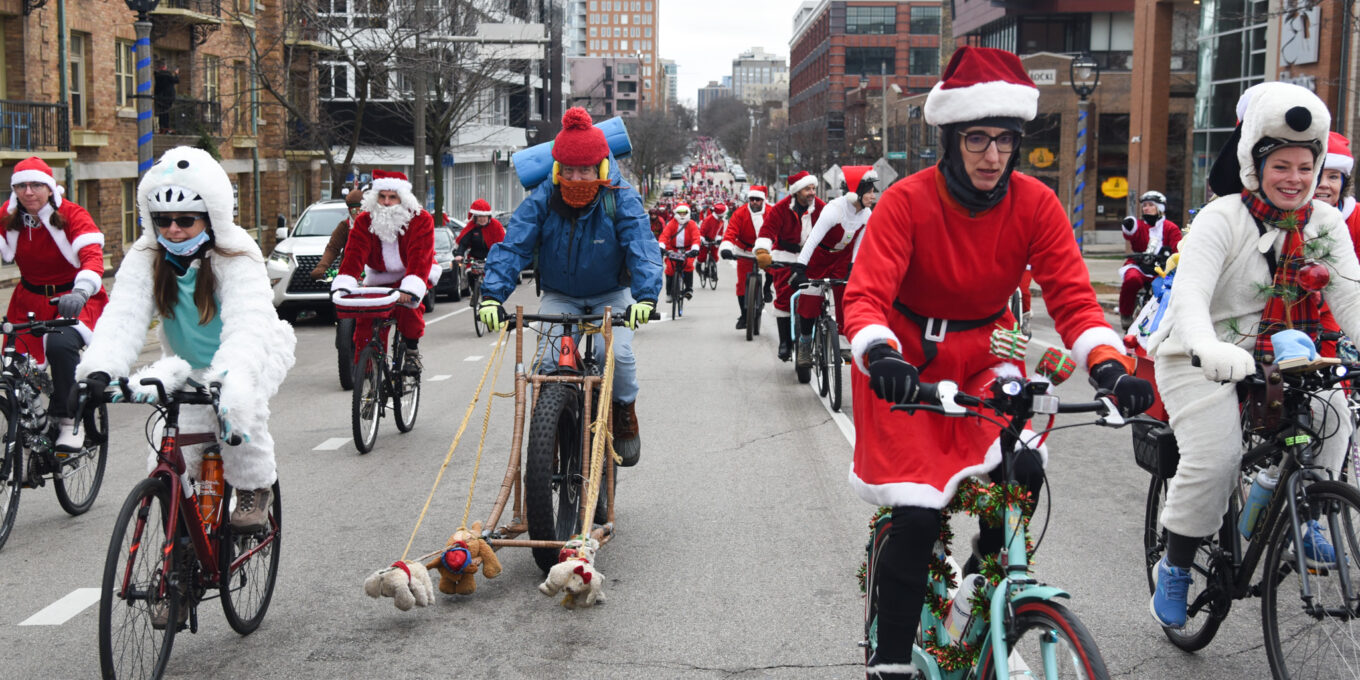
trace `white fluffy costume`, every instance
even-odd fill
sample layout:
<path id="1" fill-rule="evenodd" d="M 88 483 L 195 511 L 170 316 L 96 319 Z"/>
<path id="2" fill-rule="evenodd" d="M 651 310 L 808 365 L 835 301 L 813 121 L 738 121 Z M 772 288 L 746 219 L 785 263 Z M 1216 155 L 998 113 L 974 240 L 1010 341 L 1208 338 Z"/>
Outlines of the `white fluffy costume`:
<path id="1" fill-rule="evenodd" d="M 209 262 L 215 275 L 218 310 L 222 323 L 220 342 L 208 367 L 191 373 L 196 380 L 222 382 L 221 405 L 233 429 L 248 439 L 242 445 L 223 448 L 224 477 L 236 489 L 268 488 L 276 479 L 272 436 L 268 432 L 269 400 L 277 391 L 294 362 L 295 337 L 291 326 L 279 319 L 274 309 L 263 257 L 256 243 L 232 219 L 232 188 L 226 172 L 206 151 L 179 146 L 166 152 L 142 179 L 138 188 L 139 213 L 145 230 L 128 251 L 116 275 L 114 292 L 77 370 L 78 380 L 98 371 L 115 378 L 126 376 L 144 345 L 146 331 L 156 313 L 153 291 L 155 262 L 165 255 L 152 225 L 147 196 L 160 187 L 171 185 L 197 192 L 206 204 L 215 247 L 191 266 Z M 142 377 L 159 377 L 170 388 L 191 375 L 188 361 L 172 353 L 161 323 L 159 330 L 163 357 L 134 374 L 130 381 L 136 390 Z M 182 409 L 180 428 L 186 432 L 215 431 L 216 419 L 208 407 L 196 406 Z M 186 462 L 191 475 L 198 470 L 200 446 L 185 448 Z"/>
<path id="2" fill-rule="evenodd" d="M 1255 333 L 1268 299 L 1261 290 L 1270 287 L 1272 279 L 1265 252 L 1282 248 L 1286 233 L 1265 223 L 1265 234 L 1261 234 L 1240 193 L 1230 193 L 1232 181 L 1215 188 L 1222 195 L 1200 211 L 1182 245 L 1174 292 L 1164 321 L 1148 344 L 1156 359 L 1156 380 L 1182 455 L 1176 476 L 1171 481 L 1161 521 L 1168 530 L 1187 537 L 1208 536 L 1219 527 L 1241 454 L 1241 435 L 1235 384 L 1220 384 L 1216 379 L 1239 380 L 1254 370 Z M 1241 134 L 1235 150 L 1240 167 L 1234 168 L 1227 148 L 1218 160 L 1229 165 L 1219 178 L 1237 178 L 1241 186 L 1259 193 L 1260 183 L 1250 150 L 1265 137 L 1292 142 L 1315 142 L 1325 150 L 1331 116 L 1316 95 L 1296 85 L 1273 82 L 1252 87 L 1243 97 L 1251 101 L 1242 113 Z M 1320 201 L 1312 201 L 1312 216 L 1302 228 L 1305 243 L 1317 244 L 1306 252 L 1330 270 L 1330 284 L 1321 292 L 1343 330 L 1351 337 L 1360 337 L 1360 269 L 1348 230 L 1339 212 Z M 1320 463 L 1335 470 L 1346 448 L 1351 428 L 1350 419 L 1334 415 L 1348 413 L 1343 394 L 1335 392 Z M 1204 368 L 1191 366 L 1191 351 L 1200 358 Z"/>

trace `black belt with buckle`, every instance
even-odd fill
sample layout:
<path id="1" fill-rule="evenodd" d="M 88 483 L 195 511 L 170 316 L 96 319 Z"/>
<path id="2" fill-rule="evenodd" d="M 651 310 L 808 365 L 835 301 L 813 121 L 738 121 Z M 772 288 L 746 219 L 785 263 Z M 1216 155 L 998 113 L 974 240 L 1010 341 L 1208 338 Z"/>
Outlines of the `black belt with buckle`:
<path id="1" fill-rule="evenodd" d="M 966 320 L 955 320 L 926 317 L 913 311 L 900 301 L 894 300 L 893 308 L 922 329 L 922 348 L 925 360 L 917 369 L 924 370 L 938 354 L 938 343 L 943 341 L 948 331 L 958 332 L 975 329 L 992 323 L 1003 316 L 1006 311 L 1006 307 L 985 318 Z"/>
<path id="2" fill-rule="evenodd" d="M 74 282 L 62 284 L 48 285 L 44 285 L 34 284 L 22 278 L 20 280 L 22 286 L 26 289 L 31 292 L 49 297 L 53 297 L 61 293 L 65 293 L 71 291 L 74 286 Z"/>

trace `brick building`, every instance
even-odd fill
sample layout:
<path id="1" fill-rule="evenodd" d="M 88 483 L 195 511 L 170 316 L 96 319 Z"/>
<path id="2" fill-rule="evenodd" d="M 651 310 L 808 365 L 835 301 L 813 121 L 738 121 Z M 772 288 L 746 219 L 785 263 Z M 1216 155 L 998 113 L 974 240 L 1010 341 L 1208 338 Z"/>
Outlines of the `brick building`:
<path id="1" fill-rule="evenodd" d="M 134 14 L 124 4 L 92 0 L 66 0 L 63 27 L 53 2 L 41 7 L 24 0 L 0 0 L 0 51 L 4 59 L 0 107 L 0 178 L 6 187 L 15 162 L 34 154 L 47 160 L 70 197 L 89 211 L 106 235 L 106 254 L 113 266 L 119 262 L 125 247 L 140 234 L 135 205 L 137 134 Z M 314 69 L 302 35 L 283 36 L 280 4 L 256 5 L 249 0 L 226 3 L 215 0 L 163 0 L 152 16 L 152 57 L 179 73 L 176 104 L 153 139 L 156 156 L 175 145 L 199 145 L 216 151 L 238 194 L 238 223 L 249 230 L 264 226 L 259 232 L 266 253 L 272 246 L 275 215 L 294 216 L 317 195 L 315 163 L 305 157 L 293 164 L 285 152 L 284 115 L 279 107 L 269 106 L 253 88 L 248 45 L 254 32 L 259 45 L 277 35 L 273 51 L 262 50 L 262 68 L 292 66 L 305 83 Z M 61 62 L 66 61 L 66 102 L 61 101 Z M 64 55 L 58 36 L 66 35 Z"/>
<path id="2" fill-rule="evenodd" d="M 568 0 L 567 15 L 567 40 L 569 56 L 607 57 L 618 59 L 640 57 L 643 63 L 642 84 L 642 101 L 644 106 L 661 110 L 665 107 L 665 92 L 661 87 L 659 48 L 659 0 Z"/>
<path id="3" fill-rule="evenodd" d="M 816 3 L 805 3 L 796 14 L 790 55 L 788 120 L 794 147 L 809 159 L 808 167 L 824 167 L 882 151 L 883 139 L 868 140 L 868 123 L 847 131 L 847 108 L 861 107 L 857 120 L 866 121 L 873 117 L 867 112 L 870 101 L 883 101 L 886 90 L 890 101 L 899 90 L 906 94 L 927 92 L 938 79 L 940 56 L 940 2 L 936 0 L 822 0 Z M 905 143 L 899 123 L 897 137 L 889 134 L 887 148 L 902 148 Z M 863 154 L 855 154 L 856 146 L 862 147 Z"/>

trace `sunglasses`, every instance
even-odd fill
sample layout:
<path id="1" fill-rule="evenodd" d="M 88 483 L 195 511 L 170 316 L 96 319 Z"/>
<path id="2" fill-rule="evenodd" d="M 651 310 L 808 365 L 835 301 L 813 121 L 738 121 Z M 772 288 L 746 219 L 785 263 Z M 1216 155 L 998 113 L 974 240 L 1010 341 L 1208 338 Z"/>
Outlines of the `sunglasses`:
<path id="1" fill-rule="evenodd" d="M 164 229 L 169 228 L 172 223 L 183 229 L 187 229 L 193 227 L 201 217 L 194 215 L 180 215 L 172 218 L 167 216 L 162 216 L 158 215 L 152 217 L 152 222 L 157 228 Z"/>

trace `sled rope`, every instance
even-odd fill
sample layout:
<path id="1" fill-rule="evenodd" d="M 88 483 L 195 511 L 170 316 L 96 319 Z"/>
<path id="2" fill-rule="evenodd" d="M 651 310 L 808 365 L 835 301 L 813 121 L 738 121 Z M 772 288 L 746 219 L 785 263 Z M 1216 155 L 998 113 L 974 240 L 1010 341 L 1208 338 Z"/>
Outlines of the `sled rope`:
<path id="1" fill-rule="evenodd" d="M 599 496 L 606 448 L 612 460 L 615 456 L 612 445 L 612 433 L 608 426 L 612 403 L 612 391 L 615 369 L 615 359 L 612 347 L 613 335 L 605 348 L 605 363 L 602 377 L 599 402 L 600 406 L 595 422 L 590 425 L 592 435 L 591 459 L 592 463 L 589 478 L 589 490 L 584 508 L 580 535 L 589 537 Z"/>
<path id="2" fill-rule="evenodd" d="M 493 391 L 487 400 L 478 447 L 467 495 L 467 501 L 462 519 L 458 527 L 465 530 L 472 506 L 473 497 L 488 430 L 494 398 L 497 394 L 494 390 L 494 378 L 493 381 Z M 491 359 L 496 365 L 491 375 L 499 376 L 502 361 L 509 343 L 503 341 L 506 334 L 503 330 Z"/>

